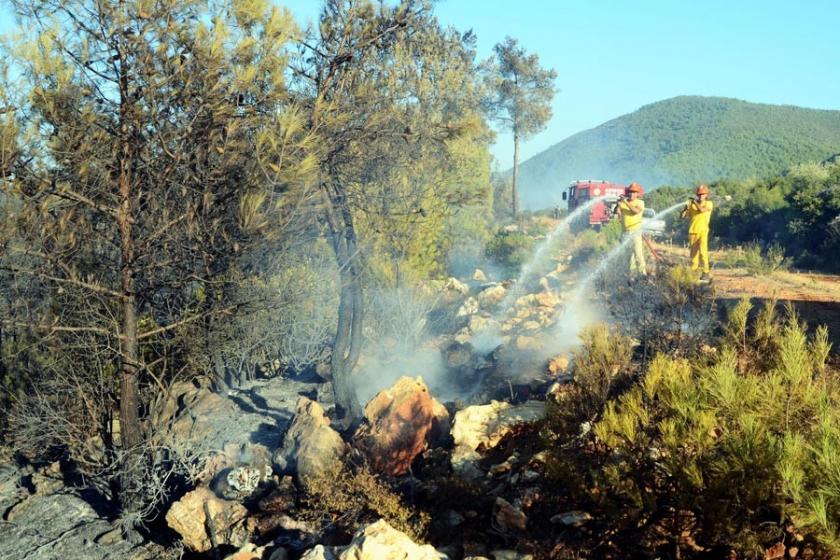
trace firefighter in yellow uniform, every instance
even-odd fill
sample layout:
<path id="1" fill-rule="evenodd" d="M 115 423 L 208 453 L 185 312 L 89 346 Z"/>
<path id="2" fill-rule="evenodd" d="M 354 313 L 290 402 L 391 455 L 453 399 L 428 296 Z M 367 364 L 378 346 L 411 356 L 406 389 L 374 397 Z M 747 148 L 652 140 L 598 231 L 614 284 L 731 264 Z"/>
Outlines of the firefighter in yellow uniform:
<path id="1" fill-rule="evenodd" d="M 647 275 L 642 236 L 642 223 L 645 206 L 644 201 L 640 198 L 642 194 L 642 187 L 637 183 L 631 183 L 625 191 L 625 197 L 621 198 L 615 208 L 615 214 L 620 216 L 625 238 L 632 237 L 632 249 L 630 259 L 630 274 L 637 272 L 643 276 Z"/>
<path id="2" fill-rule="evenodd" d="M 688 201 L 681 214 L 684 219 L 690 219 L 688 232 L 691 264 L 692 270 L 696 272 L 702 268 L 701 281 L 709 280 L 710 274 L 710 266 L 708 246 L 708 241 L 710 226 L 710 218 L 714 206 L 712 201 L 708 200 L 709 190 L 707 186 L 701 184 L 696 191 L 696 197 Z"/>

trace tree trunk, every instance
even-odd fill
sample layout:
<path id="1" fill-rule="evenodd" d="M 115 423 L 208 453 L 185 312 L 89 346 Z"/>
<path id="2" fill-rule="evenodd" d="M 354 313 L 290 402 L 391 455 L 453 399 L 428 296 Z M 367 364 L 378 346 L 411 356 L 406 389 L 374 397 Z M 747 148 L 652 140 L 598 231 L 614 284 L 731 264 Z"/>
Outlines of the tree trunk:
<path id="1" fill-rule="evenodd" d="M 137 310 L 136 295 L 134 291 L 134 274 L 133 265 L 135 248 L 131 229 L 130 146 L 127 139 L 123 145 L 119 163 L 119 188 L 121 203 L 118 216 L 121 244 L 121 269 L 122 319 L 120 347 L 122 363 L 120 390 L 120 435 L 123 448 L 130 448 L 138 444 L 142 440 L 139 416 L 139 395 L 137 375 L 139 360 L 137 329 Z"/>
<path id="2" fill-rule="evenodd" d="M 345 199 L 341 194 L 340 187 L 326 189 L 331 209 L 327 211 L 327 221 L 331 232 L 340 278 L 340 294 L 337 327 L 333 345 L 330 368 L 336 407 L 343 427 L 349 428 L 355 420 L 361 417 L 361 408 L 352 379 L 352 373 L 359 359 L 362 342 L 363 303 L 361 281 L 361 271 L 357 257 L 357 241 L 351 213 Z"/>
<path id="3" fill-rule="evenodd" d="M 135 241 L 132 230 L 133 217 L 131 199 L 133 193 L 131 187 L 132 177 L 133 143 L 132 130 L 129 124 L 132 117 L 132 100 L 129 88 L 129 66 L 124 53 L 119 50 L 119 61 L 120 75 L 119 81 L 120 103 L 119 113 L 120 123 L 120 151 L 118 155 L 118 186 L 120 205 L 117 214 L 117 223 L 119 228 L 121 255 L 120 269 L 122 321 L 120 337 L 121 368 L 120 387 L 120 435 L 122 448 L 129 449 L 139 444 L 142 438 L 139 414 L 140 401 L 138 383 L 139 347 L 137 329 L 137 305 L 134 282 Z"/>
<path id="4" fill-rule="evenodd" d="M 517 188 L 519 165 L 519 137 L 518 132 L 514 129 L 514 159 L 512 181 L 512 215 L 515 220 L 518 216 L 519 207 L 518 200 L 518 192 Z"/>

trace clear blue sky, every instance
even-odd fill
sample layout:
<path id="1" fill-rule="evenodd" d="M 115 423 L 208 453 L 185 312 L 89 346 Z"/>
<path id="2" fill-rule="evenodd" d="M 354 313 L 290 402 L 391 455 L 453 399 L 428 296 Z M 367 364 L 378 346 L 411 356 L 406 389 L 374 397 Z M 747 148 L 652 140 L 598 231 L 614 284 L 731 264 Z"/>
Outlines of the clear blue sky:
<path id="1" fill-rule="evenodd" d="M 508 35 L 518 38 L 526 49 L 539 55 L 543 65 L 557 70 L 559 92 L 554 101 L 554 116 L 546 130 L 523 144 L 523 160 L 575 133 L 653 102 L 679 95 L 700 95 L 734 97 L 755 102 L 796 105 L 813 108 L 840 110 L 840 4 L 835 0 L 636 0 L 440 0 L 436 7 L 441 22 L 462 30 L 473 29 L 478 37 L 479 57 L 490 57 L 493 45 Z M 319 0 L 276 0 L 292 9 L 302 24 L 318 16 Z M 508 135 L 500 135 L 493 149 L 502 169 L 510 167 L 512 142 Z M 0 13 L 0 30 L 11 27 L 5 8 Z"/>

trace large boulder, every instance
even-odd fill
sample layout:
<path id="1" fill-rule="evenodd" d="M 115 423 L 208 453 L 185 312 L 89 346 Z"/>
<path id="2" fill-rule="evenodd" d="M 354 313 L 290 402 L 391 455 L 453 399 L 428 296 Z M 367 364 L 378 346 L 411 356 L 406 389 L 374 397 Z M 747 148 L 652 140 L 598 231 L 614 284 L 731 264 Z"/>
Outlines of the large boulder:
<path id="1" fill-rule="evenodd" d="M 445 281 L 444 285 L 444 289 L 448 292 L 462 296 L 468 295 L 469 291 L 469 286 L 456 278 L 450 277 Z"/>
<path id="2" fill-rule="evenodd" d="M 181 536 L 185 546 L 197 552 L 209 551 L 215 545 L 229 545 L 240 547 L 248 542 L 249 536 L 246 526 L 247 509 L 237 502 L 220 499 L 209 488 L 202 487 L 190 492 L 171 506 L 165 517 L 168 525 Z"/>
<path id="3" fill-rule="evenodd" d="M 486 309 L 496 307 L 505 297 L 508 291 L 502 284 L 488 287 L 478 294 L 478 301 L 479 305 L 482 309 Z"/>
<path id="4" fill-rule="evenodd" d="M 554 308 L 558 307 L 561 303 L 560 299 L 554 292 L 550 291 L 545 291 L 534 295 L 535 301 L 538 305 L 543 307 Z"/>
<path id="5" fill-rule="evenodd" d="M 0 558 L 38 560 L 66 559 L 83 560 L 109 560 L 151 558 L 146 552 L 144 547 L 136 547 L 121 538 L 110 522 L 100 517 L 92 506 L 76 495 L 67 493 L 48 495 L 34 495 L 10 509 L 0 524 Z"/>
<path id="6" fill-rule="evenodd" d="M 300 395 L 316 393 L 321 384 L 277 377 L 272 379 L 251 381 L 239 388 L 215 392 L 209 380 L 201 378 L 175 384 L 170 390 L 167 397 L 155 406 L 152 412 L 152 424 L 159 427 L 158 436 L 167 447 L 186 456 L 209 457 L 203 479 L 206 483 L 224 469 L 245 465 L 260 469 L 271 465 L 271 454 L 275 450 L 295 411 L 296 402 Z"/>
<path id="7" fill-rule="evenodd" d="M 545 403 L 541 401 L 527 401 L 518 405 L 513 405 L 507 402 L 493 400 L 490 404 L 471 406 L 458 411 L 455 416 L 451 432 L 455 446 L 451 459 L 452 467 L 457 473 L 467 474 L 474 471 L 474 464 L 480 457 L 480 450 L 492 448 L 497 444 L 516 427 L 522 424 L 534 422 L 543 418 L 545 414 Z"/>
<path id="8" fill-rule="evenodd" d="M 282 447 L 273 456 L 274 467 L 278 474 L 291 474 L 296 476 L 303 486 L 333 475 L 341 470 L 342 460 L 346 447 L 340 435 L 330 425 L 330 421 L 320 404 L 305 397 L 299 398 L 294 419 L 284 438 Z"/>
<path id="9" fill-rule="evenodd" d="M 393 528 L 382 519 L 357 532 L 349 545 L 345 547 L 329 548 L 319 545 L 302 555 L 301 560 L 447 560 L 447 556 L 437 551 L 430 545 L 420 545 L 414 542 L 405 534 Z"/>
<path id="10" fill-rule="evenodd" d="M 391 388 L 377 393 L 365 407 L 364 415 L 365 421 L 359 428 L 355 437 L 359 447 L 366 455 L 373 469 L 380 473 L 390 475 L 401 475 L 407 473 L 414 459 L 425 450 L 434 435 L 444 432 L 443 426 L 449 424 L 449 416 L 446 408 L 433 398 L 421 378 L 401 377 Z"/>
<path id="11" fill-rule="evenodd" d="M 9 508 L 20 501 L 27 493 L 21 483 L 22 473 L 16 465 L 12 464 L 0 464 L 0 519 L 2 519 L 3 513 Z"/>

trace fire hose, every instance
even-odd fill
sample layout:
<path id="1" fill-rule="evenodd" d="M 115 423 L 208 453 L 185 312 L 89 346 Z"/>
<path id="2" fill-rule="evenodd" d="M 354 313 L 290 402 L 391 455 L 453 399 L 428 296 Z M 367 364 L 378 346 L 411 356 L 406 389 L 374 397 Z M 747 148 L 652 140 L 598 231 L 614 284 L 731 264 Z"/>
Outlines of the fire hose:
<path id="1" fill-rule="evenodd" d="M 641 236 L 644 242 L 657 262 L 661 262 L 661 258 L 658 253 L 655 249 L 652 242 L 648 236 L 642 234 Z"/>

